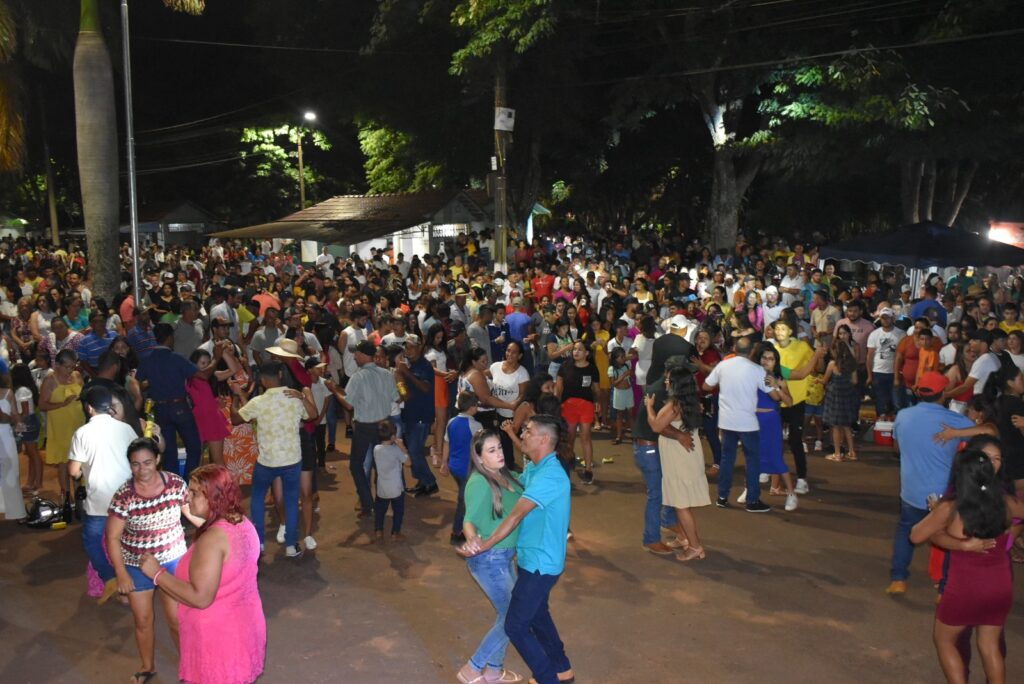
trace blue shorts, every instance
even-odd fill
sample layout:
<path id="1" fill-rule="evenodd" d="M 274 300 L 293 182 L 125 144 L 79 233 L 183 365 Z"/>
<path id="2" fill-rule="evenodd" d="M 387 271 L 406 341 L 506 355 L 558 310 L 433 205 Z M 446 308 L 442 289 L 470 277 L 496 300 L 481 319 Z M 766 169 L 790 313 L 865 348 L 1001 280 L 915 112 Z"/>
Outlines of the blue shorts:
<path id="1" fill-rule="evenodd" d="M 805 404 L 805 416 L 814 416 L 819 417 L 823 416 L 823 405 L 817 405 Z"/>
<path id="2" fill-rule="evenodd" d="M 25 443 L 34 444 L 39 441 L 41 426 L 39 416 L 33 413 L 22 422 L 23 431 L 15 431 L 16 440 L 19 445 Z"/>
<path id="3" fill-rule="evenodd" d="M 152 580 L 143 573 L 139 567 L 128 565 L 124 566 L 133 581 L 135 592 L 150 591 L 156 588 Z M 180 560 L 180 557 L 160 566 L 165 569 L 167 573 L 173 574 Z"/>

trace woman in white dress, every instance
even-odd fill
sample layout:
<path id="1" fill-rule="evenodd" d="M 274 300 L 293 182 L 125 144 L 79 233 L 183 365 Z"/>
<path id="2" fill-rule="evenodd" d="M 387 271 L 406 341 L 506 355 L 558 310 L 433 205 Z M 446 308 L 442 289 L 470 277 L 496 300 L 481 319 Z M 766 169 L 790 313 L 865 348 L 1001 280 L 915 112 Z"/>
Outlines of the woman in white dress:
<path id="1" fill-rule="evenodd" d="M 656 415 L 654 409 L 654 395 L 649 395 L 645 401 L 650 427 L 659 434 L 670 425 L 689 434 L 693 447 L 687 448 L 674 438 L 659 435 L 659 448 L 662 473 L 662 497 L 664 505 L 675 508 L 678 520 L 686 535 L 686 540 L 682 542 L 684 551 L 679 558 L 683 561 L 705 558 L 706 554 L 698 534 L 695 518 L 690 509 L 711 504 L 703 454 L 698 428 L 702 425 L 702 413 L 694 374 L 696 369 L 688 365 L 672 367 L 668 372 L 666 386 L 668 400 Z"/>
<path id="2" fill-rule="evenodd" d="M 19 415 L 15 412 L 13 394 L 9 387 L 10 381 L 9 375 L 5 375 L 0 382 L 0 451 L 0 510 L 8 520 L 23 520 L 27 515 L 21 488 L 19 454 L 12 426 L 19 421 Z"/>

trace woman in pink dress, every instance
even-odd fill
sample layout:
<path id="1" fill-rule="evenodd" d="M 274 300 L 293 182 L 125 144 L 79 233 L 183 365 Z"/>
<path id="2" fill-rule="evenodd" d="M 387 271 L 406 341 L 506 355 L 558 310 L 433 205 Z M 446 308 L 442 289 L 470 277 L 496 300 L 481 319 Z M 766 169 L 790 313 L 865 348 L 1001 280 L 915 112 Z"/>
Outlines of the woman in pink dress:
<path id="1" fill-rule="evenodd" d="M 236 480 L 225 467 L 211 463 L 193 471 L 188 487 L 190 512 L 206 521 L 197 530 L 194 543 L 180 560 L 173 574 L 167 572 L 148 554 L 142 558 L 141 570 L 164 592 L 179 603 L 180 655 L 179 680 L 188 684 L 251 684 L 263 673 L 266 649 L 266 622 L 258 589 L 257 575 L 260 544 L 254 527 L 243 514 L 241 506 L 242 495 Z"/>
<path id="2" fill-rule="evenodd" d="M 208 378 L 194 376 L 186 382 L 186 388 L 192 401 L 192 410 L 201 441 L 208 446 L 212 461 L 220 465 L 224 465 L 224 440 L 231 434 L 230 425 L 221 411 L 216 387 L 242 369 L 234 353 L 234 345 L 227 345 L 216 349 L 226 368 L 217 370 Z M 190 359 L 201 371 L 205 371 L 215 362 L 210 353 L 202 349 L 198 349 L 191 354 Z"/>

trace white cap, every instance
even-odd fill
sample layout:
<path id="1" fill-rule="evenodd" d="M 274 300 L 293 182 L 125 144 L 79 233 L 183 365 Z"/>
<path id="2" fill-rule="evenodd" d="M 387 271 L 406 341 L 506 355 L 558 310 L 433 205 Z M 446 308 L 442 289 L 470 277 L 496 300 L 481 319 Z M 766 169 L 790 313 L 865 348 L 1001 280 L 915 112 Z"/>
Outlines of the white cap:
<path id="1" fill-rule="evenodd" d="M 772 293 L 777 295 L 778 293 L 778 289 L 775 285 L 770 285 L 765 289 L 765 293 L 767 294 L 771 294 Z"/>
<path id="2" fill-rule="evenodd" d="M 687 329 L 690 325 L 690 321 L 685 315 L 679 314 L 672 317 L 669 324 L 671 329 Z"/>
<path id="3" fill-rule="evenodd" d="M 878 317 L 885 316 L 894 317 L 895 314 L 892 308 L 888 307 L 883 307 L 878 313 Z"/>

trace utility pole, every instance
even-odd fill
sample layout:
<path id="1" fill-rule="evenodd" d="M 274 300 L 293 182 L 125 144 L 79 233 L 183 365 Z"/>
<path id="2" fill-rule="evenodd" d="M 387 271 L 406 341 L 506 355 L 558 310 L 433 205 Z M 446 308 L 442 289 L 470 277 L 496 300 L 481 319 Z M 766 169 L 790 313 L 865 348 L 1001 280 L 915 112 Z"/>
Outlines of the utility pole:
<path id="1" fill-rule="evenodd" d="M 495 250 L 494 261 L 496 270 L 505 270 L 507 262 L 508 222 L 508 182 L 507 173 L 508 163 L 507 154 L 511 141 L 514 124 L 514 110 L 508 109 L 507 80 L 507 61 L 499 56 L 496 67 L 495 82 L 495 120 L 494 124 L 496 171 L 494 190 L 495 222 Z"/>
<path id="2" fill-rule="evenodd" d="M 303 132 L 301 127 L 298 132 L 297 158 L 298 162 L 299 189 L 300 211 L 306 207 L 305 196 L 304 173 L 303 150 L 302 137 L 303 139 Z"/>
<path id="3" fill-rule="evenodd" d="M 49 145 L 44 98 L 40 90 L 38 96 L 40 111 L 40 121 L 43 140 L 43 149 L 47 191 L 47 198 L 50 223 L 51 241 L 55 248 L 59 245 L 59 226 L 54 173 Z"/>

